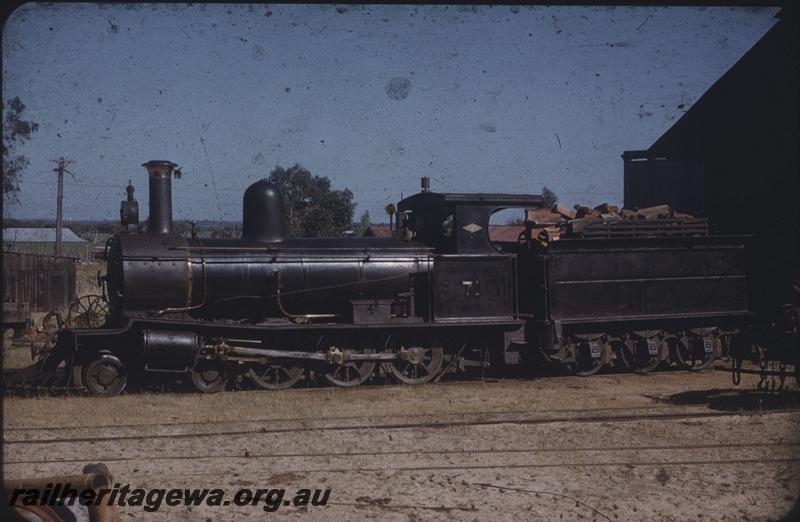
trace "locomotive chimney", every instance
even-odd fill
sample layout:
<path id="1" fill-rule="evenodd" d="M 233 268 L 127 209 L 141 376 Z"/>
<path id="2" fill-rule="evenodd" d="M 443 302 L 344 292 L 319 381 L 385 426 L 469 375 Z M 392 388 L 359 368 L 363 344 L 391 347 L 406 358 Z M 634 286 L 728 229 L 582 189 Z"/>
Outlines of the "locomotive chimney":
<path id="1" fill-rule="evenodd" d="M 174 234 L 174 227 L 172 213 L 171 178 L 174 170 L 175 177 L 180 177 L 180 170 L 176 170 L 177 164 L 168 161 L 158 160 L 152 160 L 143 164 L 149 174 L 149 215 L 147 225 L 147 233 L 157 235 Z"/>
<path id="2" fill-rule="evenodd" d="M 421 178 L 421 184 L 422 192 L 429 192 L 430 190 L 430 178 L 427 176 L 425 176 Z"/>
<path id="3" fill-rule="evenodd" d="M 287 236 L 287 227 L 283 196 L 280 190 L 276 185 L 265 180 L 261 180 L 254 183 L 247 188 L 243 197 L 243 229 L 242 238 L 256 241 L 273 243 L 283 241 Z"/>

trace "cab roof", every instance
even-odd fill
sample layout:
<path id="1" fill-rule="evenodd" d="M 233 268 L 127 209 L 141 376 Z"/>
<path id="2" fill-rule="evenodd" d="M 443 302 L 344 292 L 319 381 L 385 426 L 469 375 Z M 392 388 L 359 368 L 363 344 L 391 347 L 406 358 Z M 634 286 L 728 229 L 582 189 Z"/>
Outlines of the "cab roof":
<path id="1" fill-rule="evenodd" d="M 497 208 L 508 207 L 512 208 L 523 207 L 541 207 L 543 203 L 543 195 L 526 195 L 495 193 L 442 193 L 423 191 L 401 200 L 398 204 L 398 212 L 421 210 L 428 207 L 445 205 L 450 206 L 491 206 Z"/>

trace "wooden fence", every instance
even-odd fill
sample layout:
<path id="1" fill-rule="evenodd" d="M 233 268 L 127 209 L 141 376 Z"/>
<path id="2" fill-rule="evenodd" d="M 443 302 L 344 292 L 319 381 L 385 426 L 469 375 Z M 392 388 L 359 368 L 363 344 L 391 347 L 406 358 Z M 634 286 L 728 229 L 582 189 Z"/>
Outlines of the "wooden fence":
<path id="1" fill-rule="evenodd" d="M 76 267 L 77 259 L 64 257 L 58 258 L 50 256 L 4 252 L 2 253 L 3 277 L 3 302 L 30 303 L 30 311 L 49 311 L 68 304 L 76 297 Z"/>

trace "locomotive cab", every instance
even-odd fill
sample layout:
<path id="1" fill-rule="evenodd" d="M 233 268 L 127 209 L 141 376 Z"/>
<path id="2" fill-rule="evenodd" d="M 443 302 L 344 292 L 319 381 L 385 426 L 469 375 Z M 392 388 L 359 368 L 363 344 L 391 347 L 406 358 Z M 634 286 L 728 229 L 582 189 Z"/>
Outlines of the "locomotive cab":
<path id="1" fill-rule="evenodd" d="M 543 198 L 539 195 L 482 194 L 436 193 L 425 189 L 419 193 L 404 199 L 397 205 L 400 216 L 398 234 L 403 239 L 415 239 L 441 254 L 501 254 L 492 246 L 489 234 L 489 224 L 491 216 L 498 211 L 514 208 L 538 208 L 542 206 Z"/>
<path id="2" fill-rule="evenodd" d="M 432 285 L 433 320 L 437 322 L 455 322 L 479 318 L 488 321 L 506 321 L 516 319 L 517 311 L 516 278 L 516 256 L 498 251 L 491 243 L 489 232 L 489 221 L 493 213 L 510 208 L 540 208 L 544 199 L 538 195 L 431 193 L 424 178 L 423 191 L 399 202 L 398 209 L 401 215 L 399 233 L 401 237 L 414 239 L 434 249 Z"/>

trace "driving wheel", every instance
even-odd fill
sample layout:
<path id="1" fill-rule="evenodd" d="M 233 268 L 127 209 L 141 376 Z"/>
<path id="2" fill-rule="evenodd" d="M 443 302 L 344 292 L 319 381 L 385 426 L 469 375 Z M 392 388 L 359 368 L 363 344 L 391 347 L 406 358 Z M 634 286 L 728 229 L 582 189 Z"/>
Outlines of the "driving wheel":
<path id="1" fill-rule="evenodd" d="M 393 343 L 391 339 L 386 343 L 388 348 L 399 353 L 403 353 L 404 358 L 382 364 L 384 369 L 396 382 L 407 384 L 421 384 L 426 383 L 434 379 L 442 367 L 443 359 L 443 347 L 406 346 L 402 341 Z"/>

